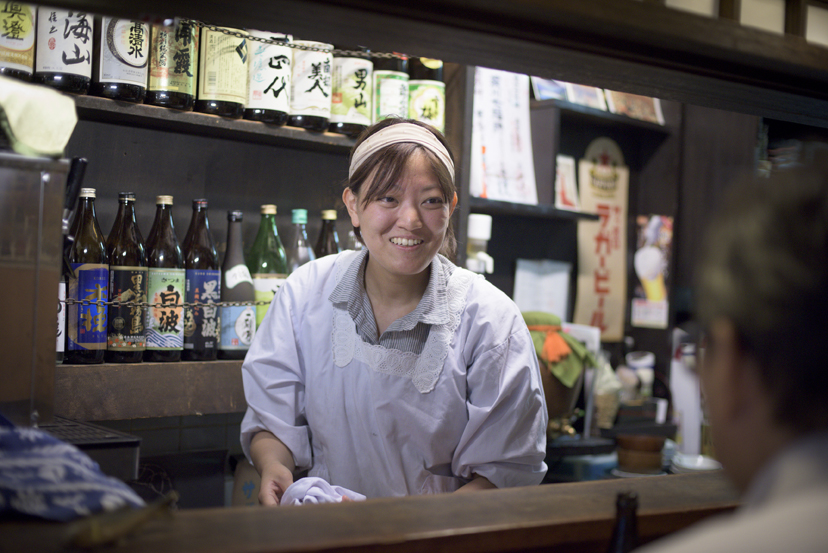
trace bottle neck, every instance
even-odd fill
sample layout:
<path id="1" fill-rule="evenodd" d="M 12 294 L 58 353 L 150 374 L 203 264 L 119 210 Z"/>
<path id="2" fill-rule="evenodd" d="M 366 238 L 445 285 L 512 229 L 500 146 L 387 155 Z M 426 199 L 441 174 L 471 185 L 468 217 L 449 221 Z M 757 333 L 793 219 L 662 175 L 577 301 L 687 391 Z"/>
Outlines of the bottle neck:
<path id="1" fill-rule="evenodd" d="M 156 232 L 154 236 L 156 242 L 158 240 L 166 233 L 174 234 L 174 228 L 171 209 L 169 205 L 158 205 L 157 207 L 155 219 L 153 226 Z"/>
<path id="2" fill-rule="evenodd" d="M 236 265 L 244 263 L 243 254 L 242 229 L 242 221 L 232 221 L 228 220 L 228 225 L 227 244 L 225 256 L 224 266 L 229 269 Z"/>

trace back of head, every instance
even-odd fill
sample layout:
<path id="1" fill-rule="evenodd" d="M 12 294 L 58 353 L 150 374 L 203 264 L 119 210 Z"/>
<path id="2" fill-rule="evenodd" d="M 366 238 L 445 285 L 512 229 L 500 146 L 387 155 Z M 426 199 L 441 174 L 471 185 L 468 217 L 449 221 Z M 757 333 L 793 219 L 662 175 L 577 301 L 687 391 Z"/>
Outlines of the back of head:
<path id="1" fill-rule="evenodd" d="M 828 428 L 828 371 L 825 367 L 828 356 L 828 164 L 825 159 L 814 159 L 806 165 L 775 173 L 769 178 L 753 178 L 730 189 L 718 215 L 709 228 L 697 276 L 697 312 L 700 323 L 705 327 L 718 318 L 728 318 L 736 327 L 742 349 L 756 359 L 764 383 L 774 399 L 774 413 L 777 421 L 803 433 Z"/>

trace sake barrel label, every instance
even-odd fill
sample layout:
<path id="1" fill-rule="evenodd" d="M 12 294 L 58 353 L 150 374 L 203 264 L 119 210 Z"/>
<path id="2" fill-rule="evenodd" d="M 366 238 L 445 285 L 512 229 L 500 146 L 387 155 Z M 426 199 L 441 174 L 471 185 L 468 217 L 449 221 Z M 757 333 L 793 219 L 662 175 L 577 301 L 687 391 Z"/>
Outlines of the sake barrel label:
<path id="1" fill-rule="evenodd" d="M 0 65 L 13 69 L 21 70 L 31 74 L 34 66 L 35 34 L 35 9 L 31 6 L 16 2 L 4 2 L 0 12 Z"/>
<path id="2" fill-rule="evenodd" d="M 374 121 L 377 122 L 388 117 L 406 117 L 408 113 L 408 103 L 409 95 L 408 84 L 409 78 L 407 73 L 385 70 L 374 70 Z"/>
<path id="3" fill-rule="evenodd" d="M 195 95 L 195 76 L 197 64 L 198 48 L 198 34 L 194 25 L 182 20 L 178 25 L 170 27 L 158 26 L 152 26 L 152 40 L 149 71 L 148 91 L 167 91 Z"/>
<path id="4" fill-rule="evenodd" d="M 445 84 L 438 81 L 424 80 L 422 81 L 410 81 L 409 86 L 409 118 L 424 122 L 444 132 L 445 120 Z"/>

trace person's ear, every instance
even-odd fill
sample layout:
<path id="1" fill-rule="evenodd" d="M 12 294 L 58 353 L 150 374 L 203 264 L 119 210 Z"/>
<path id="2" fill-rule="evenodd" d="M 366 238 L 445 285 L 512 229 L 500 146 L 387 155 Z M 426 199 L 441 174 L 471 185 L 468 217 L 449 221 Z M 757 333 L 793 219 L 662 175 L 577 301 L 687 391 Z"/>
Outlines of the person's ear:
<path id="1" fill-rule="evenodd" d="M 342 199 L 348 211 L 349 216 L 353 227 L 359 227 L 359 219 L 357 213 L 357 206 L 358 198 L 349 187 L 344 189 Z"/>
<path id="2" fill-rule="evenodd" d="M 449 217 L 452 215 L 457 205 L 458 201 L 458 197 L 456 192 L 455 192 L 452 199 L 450 204 L 450 208 Z"/>

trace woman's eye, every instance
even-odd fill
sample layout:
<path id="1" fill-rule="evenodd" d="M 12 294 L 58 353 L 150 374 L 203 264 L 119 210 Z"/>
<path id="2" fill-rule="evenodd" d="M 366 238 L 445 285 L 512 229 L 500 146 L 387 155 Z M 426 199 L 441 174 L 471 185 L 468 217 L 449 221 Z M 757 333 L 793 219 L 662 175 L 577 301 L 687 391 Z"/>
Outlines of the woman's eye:
<path id="1" fill-rule="evenodd" d="M 426 204 L 439 205 L 444 203 L 444 202 L 443 198 L 439 197 L 431 197 L 433 198 L 428 198 L 425 202 Z"/>

